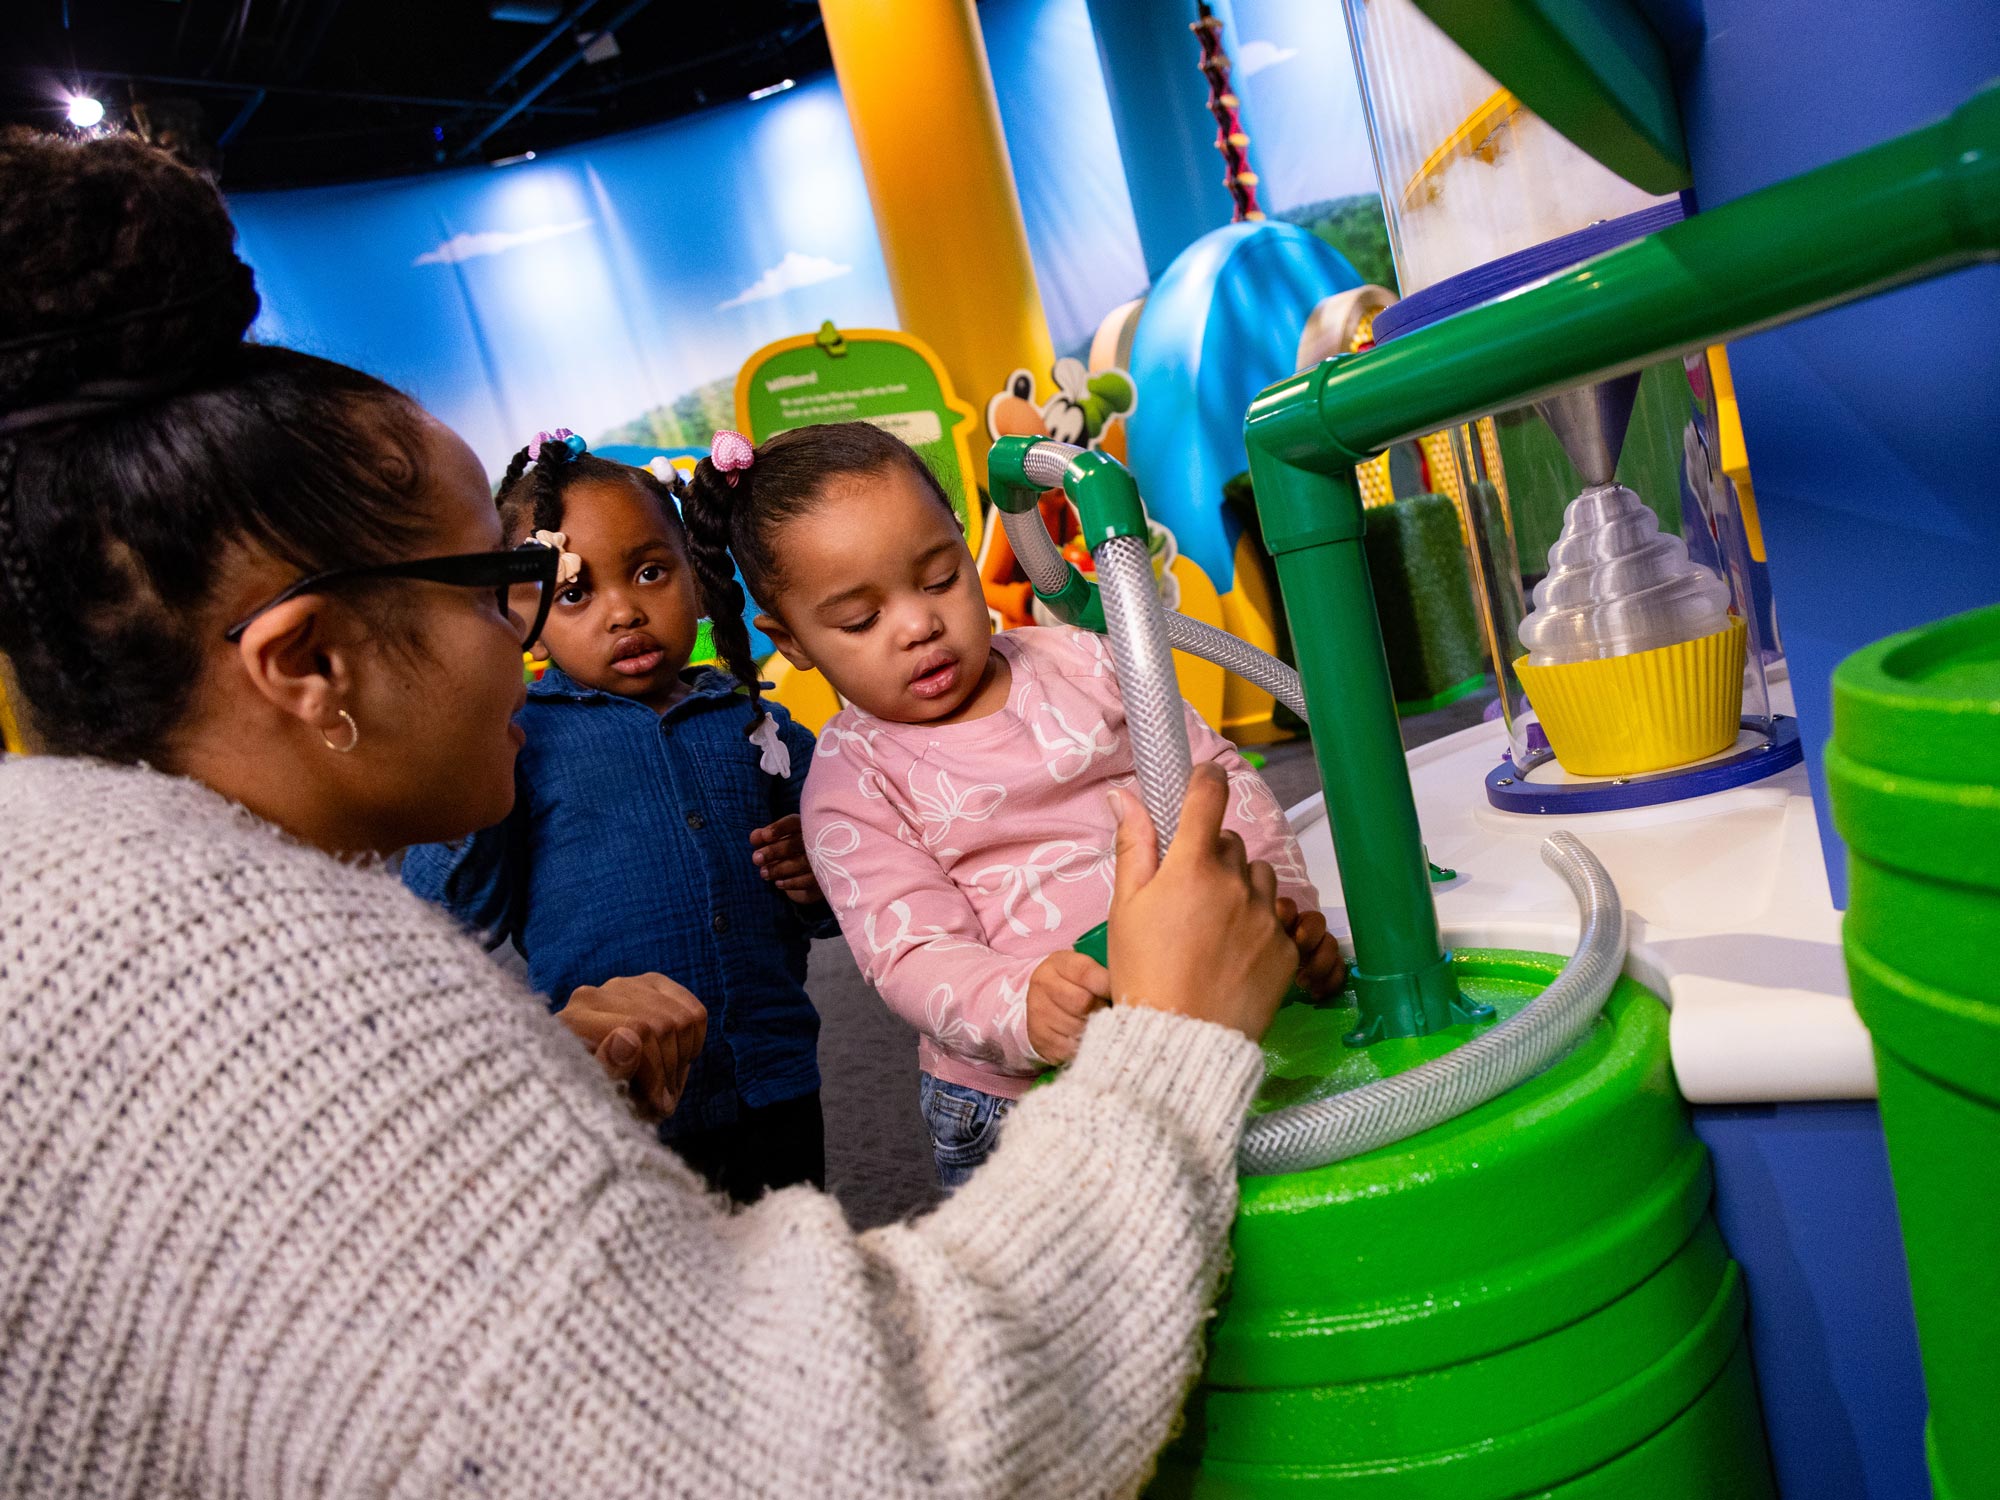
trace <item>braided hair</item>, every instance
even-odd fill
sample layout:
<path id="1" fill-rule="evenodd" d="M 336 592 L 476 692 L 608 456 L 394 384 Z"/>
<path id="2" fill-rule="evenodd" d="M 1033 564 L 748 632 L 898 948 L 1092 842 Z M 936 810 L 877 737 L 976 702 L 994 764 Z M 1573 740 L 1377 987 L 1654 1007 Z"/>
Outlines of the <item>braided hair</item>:
<path id="1" fill-rule="evenodd" d="M 761 708 L 760 683 L 743 618 L 746 583 L 751 596 L 769 610 L 783 581 L 775 541 L 784 524 L 814 508 L 829 481 L 856 475 L 874 475 L 903 464 L 949 512 L 952 506 L 937 478 L 914 450 L 888 432 L 859 421 L 808 426 L 777 434 L 755 449 L 752 466 L 724 473 L 707 457 L 697 464 L 684 501 L 692 564 L 719 655 Z"/>
<path id="2" fill-rule="evenodd" d="M 425 533 L 422 412 L 373 376 L 297 352 L 243 341 L 259 303 L 251 270 L 234 254 L 234 229 L 212 184 L 166 154 L 123 134 L 77 143 L 13 129 L 0 139 L 0 363 L 0 645 L 19 689 L 24 727 L 41 749 L 125 762 L 170 759 L 204 661 L 221 637 L 219 578 L 237 542 L 309 572 L 407 557 Z"/>
<path id="3" fill-rule="evenodd" d="M 671 533 L 686 536 L 679 505 L 686 484 L 676 472 L 673 483 L 663 482 L 649 469 L 632 466 L 575 450 L 560 441 L 541 441 L 538 451 L 527 445 L 514 454 L 495 494 L 504 534 L 510 544 L 517 544 L 539 530 L 562 531 L 566 492 L 575 484 L 593 482 L 634 485 L 657 501 Z"/>

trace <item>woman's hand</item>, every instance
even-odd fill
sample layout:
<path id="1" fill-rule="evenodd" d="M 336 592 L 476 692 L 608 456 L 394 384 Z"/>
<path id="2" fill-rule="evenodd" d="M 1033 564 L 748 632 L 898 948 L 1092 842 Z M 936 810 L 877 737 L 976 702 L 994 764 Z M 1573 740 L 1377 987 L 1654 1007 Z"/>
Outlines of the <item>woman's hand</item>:
<path id="1" fill-rule="evenodd" d="M 601 986 L 579 986 L 558 1017 L 589 1047 L 612 1079 L 626 1083 L 641 1117 L 660 1120 L 673 1112 L 685 1087 L 691 1066 L 703 1047 L 706 1031 L 706 1009 L 692 993 L 661 974 L 614 978 Z"/>
<path id="2" fill-rule="evenodd" d="M 1157 854 L 1154 828 L 1139 798 L 1128 788 L 1114 793 L 1118 819 L 1115 886 L 1109 922 L 1109 965 L 1116 1003 L 1148 1006 L 1229 1026 L 1256 1040 L 1262 1036 L 1298 966 L 1299 952 L 1277 912 L 1275 875 L 1267 864 L 1248 861 L 1241 839 L 1221 826 L 1229 792 L 1226 777 L 1218 767 L 1204 763 L 1193 770 L 1176 835 L 1163 861 Z"/>
<path id="3" fill-rule="evenodd" d="M 810 905 L 824 899 L 806 856 L 799 814 L 790 814 L 765 827 L 753 830 L 750 836 L 755 864 L 761 877 L 778 888 L 795 904 Z"/>

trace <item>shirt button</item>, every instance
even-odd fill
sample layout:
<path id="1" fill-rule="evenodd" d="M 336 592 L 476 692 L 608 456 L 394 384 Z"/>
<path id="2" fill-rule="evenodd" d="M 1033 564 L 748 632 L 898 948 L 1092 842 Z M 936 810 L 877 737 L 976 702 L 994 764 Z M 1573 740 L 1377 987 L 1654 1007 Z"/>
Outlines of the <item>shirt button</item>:
<path id="1" fill-rule="evenodd" d="M 705 825 L 706 820 L 703 814 L 698 811 L 692 811 L 687 814 L 685 820 L 687 826 L 693 830 L 701 830 Z"/>
<path id="2" fill-rule="evenodd" d="M 730 923 L 727 914 L 718 912 L 713 916 L 711 924 L 713 931 L 718 934 L 725 934 L 729 929 Z"/>

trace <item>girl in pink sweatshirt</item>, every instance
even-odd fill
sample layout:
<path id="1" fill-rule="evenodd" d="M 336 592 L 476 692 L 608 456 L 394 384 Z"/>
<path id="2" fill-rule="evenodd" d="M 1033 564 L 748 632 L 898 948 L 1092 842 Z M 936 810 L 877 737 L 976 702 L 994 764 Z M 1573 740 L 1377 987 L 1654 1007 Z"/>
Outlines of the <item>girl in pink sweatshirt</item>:
<path id="1" fill-rule="evenodd" d="M 1115 788 L 1134 775 L 1121 700 L 1105 642 L 1083 630 L 1029 628 L 994 637 L 973 561 L 945 493 L 914 450 L 867 423 L 794 429 L 754 449 L 738 433 L 717 433 L 712 457 L 697 467 L 685 512 L 719 652 L 754 697 L 758 689 L 732 561 L 763 611 L 756 621 L 796 667 L 820 669 L 848 705 L 822 732 L 800 807 L 810 863 L 866 978 L 920 1034 L 921 1098 L 943 1183 L 955 1187 L 991 1150 L 1001 1119 L 1041 1070 L 1073 1056 L 1090 1012 L 1111 998 L 1111 976 L 1070 945 L 1105 918 L 1111 894 Z M 1228 820 L 1251 858 L 1270 864 L 1301 956 L 1301 982 L 1319 994 L 1340 986 L 1344 967 L 1281 811 L 1256 772 L 1189 709 L 1186 718 L 1195 759 L 1222 765 L 1234 788 Z"/>

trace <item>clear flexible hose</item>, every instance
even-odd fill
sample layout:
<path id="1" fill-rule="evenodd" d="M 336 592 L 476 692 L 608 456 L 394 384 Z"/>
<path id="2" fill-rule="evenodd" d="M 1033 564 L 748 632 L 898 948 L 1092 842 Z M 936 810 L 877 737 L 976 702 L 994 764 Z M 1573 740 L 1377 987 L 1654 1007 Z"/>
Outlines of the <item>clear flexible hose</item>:
<path id="1" fill-rule="evenodd" d="M 1173 611 L 1164 613 L 1168 640 L 1171 647 L 1217 664 L 1271 694 L 1304 721 L 1309 717 L 1297 672 L 1273 656 L 1219 629 Z M 1002 523 L 1016 557 L 1037 592 L 1047 597 L 1059 593 L 1068 579 L 1070 568 L 1037 513 L 1032 510 L 1021 513 L 1002 512 Z M 1060 485 L 1067 455 L 1083 451 L 1053 441 L 1034 445 L 1024 466 L 1030 478 L 1051 488 Z"/>
<path id="2" fill-rule="evenodd" d="M 1224 631 L 1177 612 L 1165 612 L 1169 643 L 1176 649 L 1219 665 L 1267 692 L 1304 721 L 1308 721 L 1307 707 L 1297 672 L 1272 655 Z"/>
<path id="3" fill-rule="evenodd" d="M 1275 657 L 1225 631 L 1169 610 L 1166 614 L 1166 639 L 1173 649 L 1199 657 L 1258 686 L 1304 720 L 1307 698 L 1298 685 L 1298 674 Z M 1070 576 L 1070 567 L 1036 512 L 1025 510 L 1016 515 L 1003 509 L 999 517 L 1017 559 L 1037 594 L 1058 594 Z M 1030 449 L 1030 457 L 1047 448 L 1065 448 L 1060 442 L 1045 442 Z M 1041 478 L 1028 463 L 1031 478 Z"/>
<path id="4" fill-rule="evenodd" d="M 1572 1045 L 1596 1017 L 1617 980 L 1625 958 L 1626 940 L 1622 902 L 1605 868 L 1579 840 L 1564 831 L 1542 844 L 1542 860 L 1568 883 L 1579 905 L 1583 928 L 1576 952 L 1548 988 L 1525 1009 L 1455 1050 L 1416 1069 L 1327 1099 L 1308 1102 L 1252 1118 L 1239 1146 L 1238 1166 L 1244 1174 L 1273 1174 L 1311 1169 L 1389 1145 L 1474 1109 L 1544 1069 Z"/>

